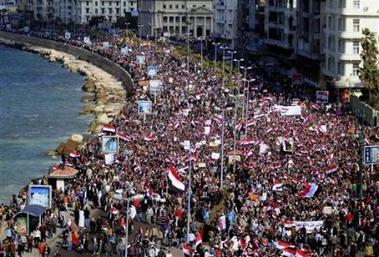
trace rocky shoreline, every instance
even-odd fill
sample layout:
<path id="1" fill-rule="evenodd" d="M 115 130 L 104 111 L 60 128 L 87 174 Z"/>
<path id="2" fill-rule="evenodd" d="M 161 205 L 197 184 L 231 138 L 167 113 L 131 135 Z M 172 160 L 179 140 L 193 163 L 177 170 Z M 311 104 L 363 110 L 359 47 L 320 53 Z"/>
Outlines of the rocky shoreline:
<path id="1" fill-rule="evenodd" d="M 108 124 L 116 117 L 120 114 L 125 103 L 127 94 L 121 82 L 112 75 L 90 63 L 78 59 L 74 56 L 63 52 L 47 48 L 28 45 L 29 44 L 21 44 L 13 41 L 0 38 L 0 43 L 12 47 L 18 48 L 30 52 L 38 54 L 52 62 L 60 63 L 71 72 L 78 73 L 86 77 L 85 83 L 81 89 L 89 94 L 83 96 L 82 100 L 85 104 L 80 114 L 85 115 L 90 114 L 94 115 L 94 119 L 89 123 L 88 133 L 94 135 L 100 132 L 104 124 Z M 81 146 L 84 138 L 80 135 L 72 135 L 66 142 L 62 142 L 55 150 L 49 150 L 48 155 L 53 156 L 60 155 L 63 153 L 67 154 L 73 150 L 78 150 Z"/>

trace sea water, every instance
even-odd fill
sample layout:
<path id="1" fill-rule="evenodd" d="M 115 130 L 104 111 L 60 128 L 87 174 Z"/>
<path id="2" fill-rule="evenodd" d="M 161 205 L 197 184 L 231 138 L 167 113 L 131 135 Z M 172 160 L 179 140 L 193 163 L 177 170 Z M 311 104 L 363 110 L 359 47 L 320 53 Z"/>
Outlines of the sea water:
<path id="1" fill-rule="evenodd" d="M 81 99 L 84 93 L 81 88 L 84 83 L 84 77 L 70 72 L 59 64 L 50 62 L 38 55 L 0 45 L 0 203 L 8 203 L 12 195 L 16 193 L 32 179 L 45 175 L 51 165 L 60 161 L 47 156 L 47 151 L 55 148 L 74 133 L 84 134 L 91 118 L 90 116 L 80 116 L 79 113 L 83 106 Z"/>

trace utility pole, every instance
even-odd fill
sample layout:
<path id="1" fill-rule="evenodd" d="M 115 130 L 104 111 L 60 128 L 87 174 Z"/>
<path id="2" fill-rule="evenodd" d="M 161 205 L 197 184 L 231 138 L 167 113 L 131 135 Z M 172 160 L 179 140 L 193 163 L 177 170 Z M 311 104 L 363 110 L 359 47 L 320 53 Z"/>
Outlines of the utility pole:
<path id="1" fill-rule="evenodd" d="M 191 179 L 192 173 L 192 153 L 191 144 L 190 142 L 189 148 L 190 158 L 189 169 L 189 173 L 187 195 L 188 199 L 187 197 L 187 236 L 186 240 L 188 244 L 189 242 L 190 227 L 191 211 L 191 189 L 192 183 Z"/>

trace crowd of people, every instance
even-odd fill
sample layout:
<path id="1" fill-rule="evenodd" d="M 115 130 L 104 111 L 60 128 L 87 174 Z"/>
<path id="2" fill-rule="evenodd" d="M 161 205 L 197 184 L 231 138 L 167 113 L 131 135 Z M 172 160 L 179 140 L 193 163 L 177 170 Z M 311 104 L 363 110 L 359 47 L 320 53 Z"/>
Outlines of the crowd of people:
<path id="1" fill-rule="evenodd" d="M 238 74 L 219 76 L 216 69 L 204 69 L 198 64 L 179 57 L 169 45 L 160 46 L 152 42 L 130 40 L 127 53 L 121 51 L 123 44 L 111 37 L 87 44 L 82 39 L 68 40 L 72 44 L 93 51 L 118 63 L 132 74 L 134 85 L 132 95 L 127 101 L 120 116 L 104 126 L 113 128 L 93 137 L 86 142 L 78 158 L 71 159 L 71 164 L 80 172 L 63 191 L 54 191 L 54 209 L 46 217 L 65 228 L 62 246 L 78 251 L 107 256 L 124 256 L 126 245 L 126 232 L 128 227 L 128 256 L 174 256 L 168 249 L 174 247 L 194 256 L 355 256 L 360 251 L 366 256 L 379 256 L 379 197 L 378 166 L 360 166 L 360 153 L 363 139 L 366 145 L 379 144 L 379 129 L 360 125 L 345 106 L 329 103 L 317 103 L 297 89 L 290 87 L 282 75 L 255 65 L 247 75 L 248 82 Z M 104 135 L 120 135 L 118 153 L 108 160 L 102 151 L 102 139 Z M 186 189 L 180 192 L 171 190 L 168 175 L 168 167 L 174 167 Z M 139 113 L 136 103 L 141 100 L 152 101 L 151 113 Z M 163 86 L 155 97 L 149 89 L 149 79 L 160 80 Z M 149 65 L 157 65 L 157 74 L 152 79 L 147 75 Z M 74 210 L 74 219 L 64 219 L 62 214 L 69 209 Z M 286 115 L 287 110 L 301 110 L 292 115 Z M 10 240 L 29 241 L 12 235 Z M 188 197 L 190 201 L 190 215 L 188 215 Z M 46 223 L 44 231 L 52 230 Z M 103 40 L 111 43 L 104 48 Z M 55 40 L 68 41 L 62 36 Z M 12 208 L 21 208 L 17 202 Z M 11 216 L 7 221 L 12 228 Z M 143 63 L 138 56 L 144 56 Z"/>

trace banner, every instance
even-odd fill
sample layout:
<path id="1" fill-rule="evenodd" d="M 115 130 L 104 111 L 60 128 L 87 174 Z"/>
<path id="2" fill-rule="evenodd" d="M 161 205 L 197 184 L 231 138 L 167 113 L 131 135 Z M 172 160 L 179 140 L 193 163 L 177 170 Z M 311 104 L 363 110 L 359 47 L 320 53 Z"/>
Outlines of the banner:
<path id="1" fill-rule="evenodd" d="M 306 229 L 307 233 L 312 233 L 314 230 L 319 229 L 323 226 L 324 222 L 325 221 L 294 221 L 294 224 L 297 231 L 303 227 Z"/>
<path id="2" fill-rule="evenodd" d="M 152 103 L 151 101 L 141 100 L 139 101 L 137 101 L 138 108 L 138 112 L 141 113 L 151 113 L 152 109 Z"/>
<path id="3" fill-rule="evenodd" d="M 369 146 L 365 146 L 364 149 L 364 162 L 366 165 L 369 164 L 379 164 L 379 145 L 373 145 Z"/>
<path id="4" fill-rule="evenodd" d="M 274 111 L 281 112 L 279 113 L 283 116 L 297 116 L 301 115 L 301 106 L 284 106 L 276 105 L 272 107 L 272 111 Z"/>
<path id="5" fill-rule="evenodd" d="M 119 144 L 118 137 L 116 136 L 103 136 L 102 139 L 102 152 L 107 154 L 111 153 L 113 154 L 117 153 L 119 148 Z"/>
<path id="6" fill-rule="evenodd" d="M 145 56 L 143 55 L 137 55 L 136 58 L 137 64 L 141 65 L 145 63 Z"/>
<path id="7" fill-rule="evenodd" d="M 316 91 L 316 102 L 319 103 L 328 103 L 329 101 L 329 92 L 327 91 Z"/>
<path id="8" fill-rule="evenodd" d="M 28 205 L 32 205 L 33 204 L 42 206 L 46 208 L 51 208 L 51 202 L 52 190 L 51 186 L 39 185 L 29 185 L 28 201 Z"/>
<path id="9" fill-rule="evenodd" d="M 105 153 L 105 164 L 108 165 L 113 164 L 115 161 L 115 154 L 111 153 L 107 153 L 106 155 Z"/>
<path id="10" fill-rule="evenodd" d="M 149 65 L 147 69 L 147 75 L 150 77 L 155 77 L 157 74 L 157 67 L 154 65 Z"/>

